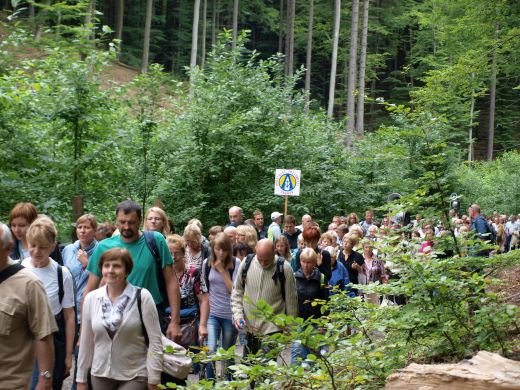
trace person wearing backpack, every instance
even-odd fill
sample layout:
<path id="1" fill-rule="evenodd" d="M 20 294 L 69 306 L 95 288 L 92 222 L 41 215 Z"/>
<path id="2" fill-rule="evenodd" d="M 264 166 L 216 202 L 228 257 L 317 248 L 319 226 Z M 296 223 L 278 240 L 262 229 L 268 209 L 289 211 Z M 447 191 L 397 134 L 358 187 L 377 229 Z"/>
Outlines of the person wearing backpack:
<path id="1" fill-rule="evenodd" d="M 60 265 L 54 260 L 49 257 L 55 248 L 57 233 L 55 226 L 51 219 L 45 216 L 40 216 L 32 223 L 27 231 L 27 240 L 30 253 L 30 257 L 23 260 L 21 264 L 34 273 L 43 284 L 47 294 L 52 311 L 59 329 L 54 335 L 54 366 L 52 372 L 52 389 L 57 390 L 62 388 L 63 380 L 70 375 L 72 364 L 74 341 L 76 333 L 76 322 L 74 288 L 72 275 L 68 269 Z M 36 361 L 31 389 L 35 389 L 42 373 Z"/>
<path id="2" fill-rule="evenodd" d="M 180 340 L 181 336 L 179 311 L 180 305 L 180 293 L 178 281 L 172 267 L 173 261 L 164 237 L 160 232 L 140 232 L 139 227 L 141 223 L 142 210 L 138 204 L 130 200 L 125 200 L 116 206 L 116 217 L 117 225 L 120 235 L 105 239 L 99 243 L 89 260 L 87 269 L 90 273 L 88 282 L 84 290 L 84 297 L 99 286 L 102 276 L 98 264 L 103 253 L 112 248 L 123 248 L 128 250 L 134 260 L 134 265 L 132 271 L 128 277 L 128 281 L 135 286 L 145 288 L 151 293 L 157 308 L 161 329 L 166 336 L 173 341 Z"/>
<path id="3" fill-rule="evenodd" d="M 295 280 L 290 264 L 275 254 L 274 242 L 269 239 L 263 239 L 258 242 L 256 249 L 256 255 L 250 255 L 240 264 L 237 277 L 234 283 L 231 298 L 231 307 L 233 315 L 233 323 L 237 331 L 246 327 L 247 331 L 247 353 L 255 354 L 262 348 L 261 337 L 279 332 L 280 328 L 275 324 L 255 315 L 256 304 L 262 299 L 273 308 L 273 314 L 285 314 L 297 317 L 298 307 Z"/>
<path id="4" fill-rule="evenodd" d="M 203 264 L 203 269 L 202 276 L 209 294 L 210 313 L 208 321 L 208 347 L 210 353 L 215 353 L 219 342 L 221 348 L 228 349 L 235 344 L 238 332 L 234 327 L 232 322 L 231 299 L 231 294 L 233 287 L 233 282 L 237 277 L 240 260 L 233 256 L 233 249 L 231 241 L 228 236 L 223 233 L 218 233 L 212 243 L 212 253 L 211 258 L 205 260 Z M 208 364 L 206 367 L 206 375 L 207 379 L 215 379 L 215 374 L 213 364 Z M 231 375 L 225 370 L 228 380 L 231 380 Z M 227 367 L 230 362 L 226 362 Z"/>
<path id="5" fill-rule="evenodd" d="M 47 295 L 42 284 L 35 274 L 10 258 L 9 253 L 14 241 L 8 226 L 0 222 L 0 319 L 0 365 L 2 372 L 0 379 L 0 389 L 27 389 L 31 382 L 35 356 L 35 350 L 40 371 L 38 377 L 39 387 L 47 389 L 51 388 L 53 364 L 53 333 L 57 331 L 56 322 L 50 307 Z"/>

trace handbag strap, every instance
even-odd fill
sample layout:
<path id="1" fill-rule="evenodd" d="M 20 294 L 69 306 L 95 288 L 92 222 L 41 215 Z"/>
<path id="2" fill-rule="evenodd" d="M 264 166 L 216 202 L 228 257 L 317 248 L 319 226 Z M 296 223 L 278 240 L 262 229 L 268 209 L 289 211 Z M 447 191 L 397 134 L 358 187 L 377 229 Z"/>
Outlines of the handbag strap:
<path id="1" fill-rule="evenodd" d="M 149 339 L 147 331 L 143 321 L 142 311 L 141 294 L 141 288 L 138 288 L 136 294 L 137 307 L 138 309 L 140 319 L 144 338 L 145 339 L 145 343 L 148 348 L 149 345 Z"/>
<path id="2" fill-rule="evenodd" d="M 17 263 L 8 267 L 2 271 L 0 273 L 0 283 L 1 283 L 6 280 L 10 277 L 14 275 L 18 272 L 24 268 L 21 264 Z"/>

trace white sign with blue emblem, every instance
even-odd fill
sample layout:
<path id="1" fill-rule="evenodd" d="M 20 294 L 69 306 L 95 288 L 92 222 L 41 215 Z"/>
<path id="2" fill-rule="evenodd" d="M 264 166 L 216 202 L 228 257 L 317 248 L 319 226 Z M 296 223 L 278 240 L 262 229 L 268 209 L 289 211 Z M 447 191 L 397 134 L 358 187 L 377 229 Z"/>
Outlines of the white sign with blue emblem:
<path id="1" fill-rule="evenodd" d="M 301 170 L 283 169 L 276 169 L 275 176 L 274 195 L 293 196 L 299 196 L 300 192 Z"/>

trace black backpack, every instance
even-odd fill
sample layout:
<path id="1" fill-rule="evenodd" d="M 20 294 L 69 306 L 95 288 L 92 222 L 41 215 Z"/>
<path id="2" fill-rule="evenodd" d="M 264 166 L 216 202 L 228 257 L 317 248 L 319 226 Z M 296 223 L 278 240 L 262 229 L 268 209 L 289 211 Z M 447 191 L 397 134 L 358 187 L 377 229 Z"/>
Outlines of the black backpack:
<path id="1" fill-rule="evenodd" d="M 285 259 L 279 256 L 276 263 L 276 270 L 274 276 L 273 274 L 273 279 L 276 285 L 276 280 L 280 281 L 282 297 L 285 302 L 285 282 L 286 280 L 284 271 L 284 267 Z M 250 267 L 252 261 L 256 254 L 248 254 L 245 260 L 244 268 L 243 266 L 241 277 L 243 287 L 245 287 L 247 273 Z"/>
<path id="2" fill-rule="evenodd" d="M 151 253 L 156 263 L 157 276 L 157 280 L 160 293 L 163 299 L 163 303 L 166 307 L 169 303 L 164 276 L 162 269 L 162 260 L 158 249 L 155 240 L 154 235 L 152 231 L 145 231 L 143 232 L 147 246 Z"/>

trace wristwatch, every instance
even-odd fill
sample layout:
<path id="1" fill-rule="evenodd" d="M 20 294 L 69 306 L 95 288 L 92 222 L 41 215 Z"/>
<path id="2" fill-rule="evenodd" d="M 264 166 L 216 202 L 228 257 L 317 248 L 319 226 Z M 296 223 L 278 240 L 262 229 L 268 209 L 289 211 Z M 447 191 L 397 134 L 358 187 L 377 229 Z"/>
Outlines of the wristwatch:
<path id="1" fill-rule="evenodd" d="M 44 377 L 46 379 L 51 379 L 52 377 L 52 375 L 50 371 L 46 370 L 42 370 L 40 373 L 40 376 Z"/>

